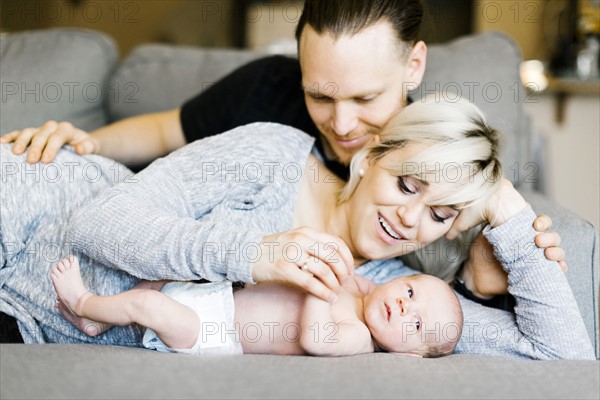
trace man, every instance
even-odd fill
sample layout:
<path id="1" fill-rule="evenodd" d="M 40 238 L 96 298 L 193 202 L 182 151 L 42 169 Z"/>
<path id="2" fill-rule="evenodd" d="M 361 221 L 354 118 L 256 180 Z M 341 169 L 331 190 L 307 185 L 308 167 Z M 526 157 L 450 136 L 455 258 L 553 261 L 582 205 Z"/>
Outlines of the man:
<path id="1" fill-rule="evenodd" d="M 27 162 L 51 162 L 64 144 L 74 145 L 79 154 L 97 153 L 127 164 L 144 164 L 198 139 L 223 132 L 237 126 L 257 121 L 269 121 L 294 126 L 316 137 L 316 156 L 340 177 L 346 178 L 348 164 L 353 154 L 372 140 L 383 126 L 409 102 L 406 89 L 420 84 L 426 67 L 427 46 L 417 38 L 424 10 L 419 0 L 374 1 L 354 0 L 335 2 L 324 0 L 307 0 L 297 28 L 299 60 L 277 56 L 257 60 L 236 70 L 178 109 L 130 118 L 89 133 L 78 129 L 67 122 L 48 122 L 41 127 L 12 132 L 2 138 L 3 143 L 14 141 L 13 151 L 20 155 L 29 144 Z M 506 280 L 501 268 L 495 268 L 486 260 L 477 260 L 477 252 L 473 252 L 461 275 L 467 288 L 481 297 L 504 293 Z M 407 261 L 410 266 L 443 277 L 453 275 L 464 262 L 467 254 L 449 260 L 438 256 L 425 260 L 426 249 Z M 559 246 L 559 237 L 552 232 L 538 235 L 537 244 L 542 247 Z M 559 261 L 565 269 L 563 249 L 552 247 L 545 252 L 548 258 Z M 451 231 L 452 237 L 469 227 L 469 222 L 458 218 Z M 479 231 L 473 229 L 463 234 L 463 241 L 471 244 Z M 477 286 L 478 274 L 486 276 L 485 282 L 499 282 L 484 288 Z M 548 217 L 538 217 L 536 228 L 548 228 L 550 224 Z M 440 241 L 437 252 L 448 244 Z M 476 243 L 483 246 L 481 235 Z"/>

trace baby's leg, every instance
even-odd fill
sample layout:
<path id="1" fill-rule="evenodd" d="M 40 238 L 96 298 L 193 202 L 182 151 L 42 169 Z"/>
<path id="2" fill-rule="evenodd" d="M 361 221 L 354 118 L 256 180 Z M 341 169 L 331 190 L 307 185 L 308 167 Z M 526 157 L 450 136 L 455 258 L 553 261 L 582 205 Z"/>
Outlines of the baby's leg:
<path id="1" fill-rule="evenodd" d="M 110 296 L 97 296 L 88 291 L 83 284 L 76 258 L 70 256 L 57 264 L 51 271 L 51 277 L 59 297 L 63 305 L 76 316 L 89 319 L 104 324 L 127 325 L 134 323 L 153 329 L 166 345 L 173 348 L 191 348 L 195 343 L 199 334 L 200 322 L 196 313 L 188 307 L 179 303 L 155 289 L 160 289 L 165 282 L 143 283 L 126 292 Z"/>
<path id="2" fill-rule="evenodd" d="M 88 336 L 97 336 L 112 328 L 113 324 L 103 323 L 79 316 L 75 313 L 61 301 L 60 297 L 57 297 L 56 307 L 64 318 Z M 160 291 L 167 281 L 148 281 L 142 280 L 131 289 L 144 289 Z M 66 263 L 72 263 L 77 262 L 77 258 L 73 256 L 69 256 L 68 258 L 58 263 L 56 267 L 60 270 L 61 268 L 65 268 Z M 82 281 L 80 285 L 84 285 Z"/>
<path id="3" fill-rule="evenodd" d="M 82 332 L 89 336 L 96 336 L 101 334 L 112 327 L 112 324 L 105 324 L 86 318 L 78 316 L 72 312 L 57 298 L 56 308 L 57 308 L 63 317 Z"/>

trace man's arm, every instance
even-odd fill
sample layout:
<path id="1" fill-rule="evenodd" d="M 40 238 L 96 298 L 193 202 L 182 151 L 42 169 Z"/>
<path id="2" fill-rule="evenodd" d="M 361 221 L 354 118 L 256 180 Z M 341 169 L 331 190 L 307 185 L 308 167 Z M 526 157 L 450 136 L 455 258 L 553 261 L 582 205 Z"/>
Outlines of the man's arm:
<path id="1" fill-rule="evenodd" d="M 235 127 L 258 121 L 277 122 L 307 131 L 314 128 L 305 108 L 303 94 L 299 86 L 300 72 L 297 60 L 279 56 L 258 59 L 235 70 L 193 98 L 187 101 L 178 109 L 132 117 L 112 124 L 89 133 L 68 122 L 49 121 L 39 127 L 33 127 L 6 133 L 1 132 L 0 143 L 14 142 L 13 154 L 21 154 L 27 151 L 27 161 L 31 163 L 53 161 L 63 145 L 72 145 L 79 155 L 96 153 L 129 165 L 144 165 L 171 152 L 189 142 L 224 132 Z"/>
<path id="2" fill-rule="evenodd" d="M 97 146 L 93 152 L 129 165 L 146 164 L 175 150 L 185 145 L 186 143 L 180 120 L 180 108 L 168 111 L 142 115 L 122 120 L 91 132 L 89 139 Z"/>
<path id="3" fill-rule="evenodd" d="M 76 127 L 69 122 L 48 121 L 40 127 L 34 128 L 28 128 L 7 133 L 0 138 L 0 143 L 6 143 L 15 142 L 12 148 L 13 154 L 22 154 L 27 150 L 27 162 L 32 163 L 42 162 L 48 163 L 53 161 L 63 145 L 72 145 L 79 155 L 99 154 L 131 166 L 139 165 L 143 166 L 157 158 L 161 157 L 182 146 L 186 143 L 180 120 L 180 109 L 176 109 L 168 111 L 142 115 L 126 119 L 98 129 L 90 133 Z"/>

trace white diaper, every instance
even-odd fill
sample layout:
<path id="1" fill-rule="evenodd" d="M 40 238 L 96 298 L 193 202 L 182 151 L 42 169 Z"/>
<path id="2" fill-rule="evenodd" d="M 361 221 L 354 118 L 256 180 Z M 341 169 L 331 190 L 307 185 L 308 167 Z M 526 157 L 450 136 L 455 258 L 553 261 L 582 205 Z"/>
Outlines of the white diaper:
<path id="1" fill-rule="evenodd" d="M 244 354 L 234 329 L 234 302 L 231 282 L 224 281 L 212 283 L 170 282 L 163 286 L 161 292 L 194 310 L 201 320 L 198 339 L 192 349 L 178 349 L 170 348 L 164 344 L 152 329 L 147 328 L 143 338 L 143 347 L 163 352 L 173 352 L 197 355 L 223 355 Z"/>

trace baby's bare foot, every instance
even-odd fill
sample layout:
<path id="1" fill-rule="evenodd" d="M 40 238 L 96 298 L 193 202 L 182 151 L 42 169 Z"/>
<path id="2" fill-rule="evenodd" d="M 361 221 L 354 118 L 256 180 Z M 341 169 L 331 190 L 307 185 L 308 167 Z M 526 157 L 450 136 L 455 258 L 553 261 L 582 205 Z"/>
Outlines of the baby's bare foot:
<path id="1" fill-rule="evenodd" d="M 81 316 L 83 304 L 93 294 L 86 289 L 83 283 L 77 258 L 71 255 L 66 258 L 58 262 L 51 270 L 51 278 L 56 291 L 61 302 L 70 312 L 77 316 Z"/>
<path id="2" fill-rule="evenodd" d="M 56 307 L 64 318 L 80 330 L 80 331 L 89 336 L 96 336 L 101 334 L 110 328 L 111 328 L 111 325 L 102 323 L 86 318 L 80 317 L 75 314 L 68 309 L 58 298 L 57 300 Z"/>

